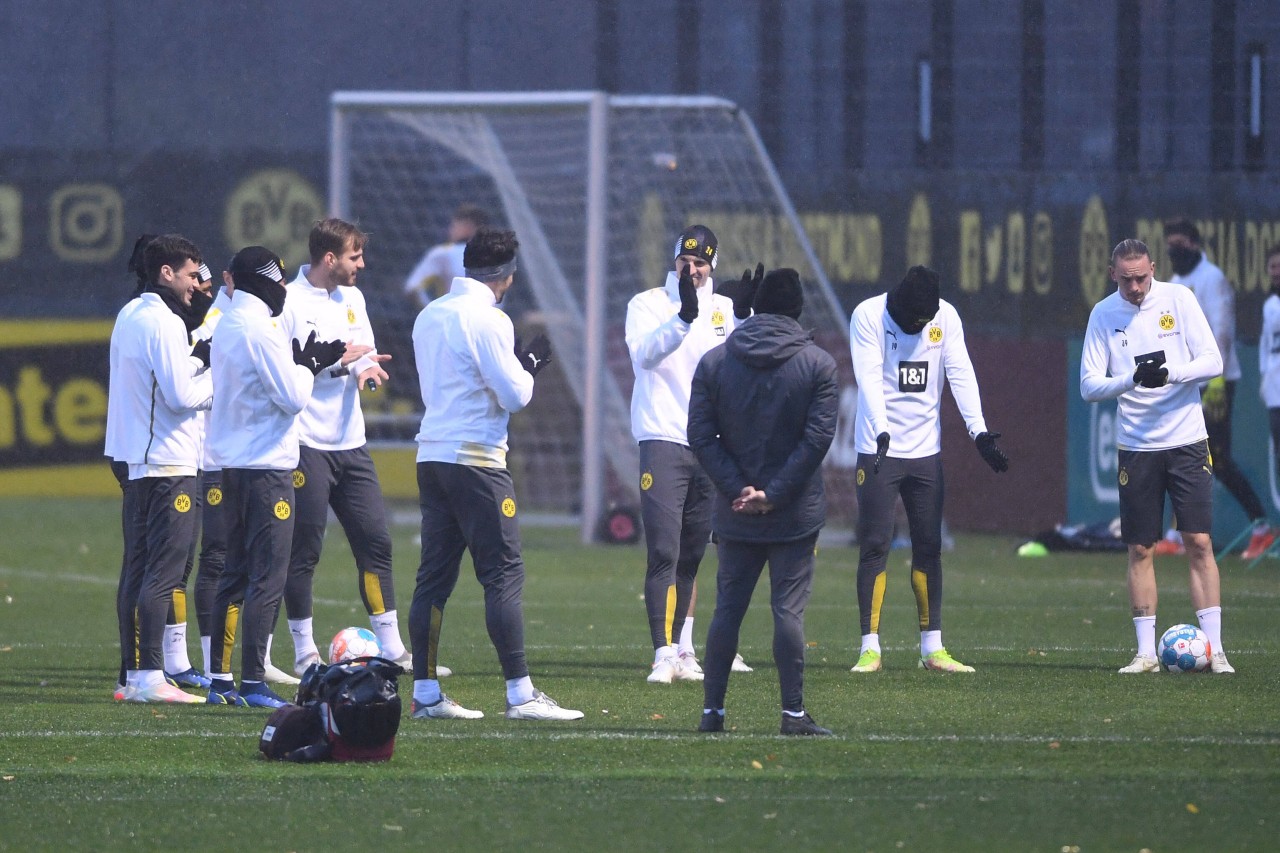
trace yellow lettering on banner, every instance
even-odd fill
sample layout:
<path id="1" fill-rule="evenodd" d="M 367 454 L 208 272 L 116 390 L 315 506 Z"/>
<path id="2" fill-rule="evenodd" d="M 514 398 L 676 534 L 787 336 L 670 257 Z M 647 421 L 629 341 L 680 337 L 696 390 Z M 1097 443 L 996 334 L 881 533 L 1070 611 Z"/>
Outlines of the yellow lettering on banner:
<path id="1" fill-rule="evenodd" d="M 57 436 L 44 419 L 44 408 L 53 391 L 45 382 L 38 367 L 25 367 L 20 370 L 15 396 L 21 409 L 23 435 L 30 443 L 37 446 L 47 446 L 52 444 Z"/>
<path id="2" fill-rule="evenodd" d="M 1079 245 L 1079 270 L 1081 293 L 1087 304 L 1091 305 L 1097 302 L 1107 293 L 1109 280 L 1108 273 L 1111 248 L 1105 209 L 1099 195 L 1093 195 L 1089 199 L 1082 214 Z"/>
<path id="3" fill-rule="evenodd" d="M 1135 221 L 1134 238 L 1144 242 L 1148 247 L 1152 261 L 1155 266 L 1155 279 L 1167 281 L 1173 273 L 1169 263 L 1163 231 L 1163 221 L 1157 218 L 1149 219 L 1140 218 Z"/>
<path id="4" fill-rule="evenodd" d="M 1026 223 L 1024 215 L 1019 211 L 1013 211 L 1008 216 L 1006 224 L 1007 240 L 1006 271 L 1006 285 L 1009 292 L 1015 294 L 1022 294 L 1025 288 L 1026 268 Z"/>
<path id="5" fill-rule="evenodd" d="M 876 214 L 812 213 L 800 216 L 802 225 L 823 268 L 832 280 L 865 283 L 877 283 L 880 277 L 883 252 L 881 222 Z"/>
<path id="6" fill-rule="evenodd" d="M 269 169 L 256 172 L 239 183 L 227 199 L 224 220 L 224 236 L 230 246 L 263 245 L 276 250 L 288 267 L 295 268 L 309 260 L 308 238 L 313 223 L 324 216 L 325 206 L 319 194 L 307 180 L 292 169 Z"/>
<path id="7" fill-rule="evenodd" d="M 63 261 L 94 263 L 110 260 L 120 250 L 123 238 L 123 199 L 114 188 L 105 184 L 71 184 L 60 188 L 50 198 L 50 222 L 49 241 L 54 253 Z"/>
<path id="8" fill-rule="evenodd" d="M 20 189 L 7 185 L 0 185 L 0 260 L 10 260 L 18 257 L 21 251 L 22 235 L 22 226 L 21 215 L 22 199 Z"/>
<path id="9" fill-rule="evenodd" d="M 923 193 L 917 193 L 913 199 L 908 219 L 906 254 L 908 267 L 916 265 L 930 266 L 931 262 L 931 218 L 928 197 Z"/>
<path id="10" fill-rule="evenodd" d="M 1033 219 L 1031 257 L 1032 290 L 1039 295 L 1047 295 L 1051 292 L 1053 283 L 1053 234 L 1052 221 L 1048 214 L 1043 211 L 1038 211 Z"/>
<path id="11" fill-rule="evenodd" d="M 87 444 L 101 441 L 105 434 L 105 422 L 108 398 L 104 390 L 97 382 L 84 378 L 75 378 L 65 382 L 55 395 L 53 411 L 54 423 L 58 433 L 67 441 L 74 444 Z"/>
<path id="12" fill-rule="evenodd" d="M 987 232 L 984 241 L 984 247 L 985 261 L 982 266 L 985 272 L 985 284 L 990 285 L 995 283 L 1000 274 L 1003 248 L 1003 229 L 1001 225 L 996 225 Z"/>
<path id="13" fill-rule="evenodd" d="M 4 387 L 0 385 L 0 448 L 8 449 L 16 444 L 16 416 L 13 395 Z"/>
<path id="14" fill-rule="evenodd" d="M 667 271 L 673 269 L 673 236 L 668 232 L 663 213 L 661 198 L 656 192 L 648 192 L 645 197 L 638 222 L 636 244 L 641 260 L 642 289 L 663 285 Z"/>
<path id="15" fill-rule="evenodd" d="M 979 212 L 974 210 L 968 210 L 960 212 L 959 223 L 960 240 L 959 275 L 959 284 L 961 291 L 969 293 L 977 292 L 981 285 L 981 220 Z"/>

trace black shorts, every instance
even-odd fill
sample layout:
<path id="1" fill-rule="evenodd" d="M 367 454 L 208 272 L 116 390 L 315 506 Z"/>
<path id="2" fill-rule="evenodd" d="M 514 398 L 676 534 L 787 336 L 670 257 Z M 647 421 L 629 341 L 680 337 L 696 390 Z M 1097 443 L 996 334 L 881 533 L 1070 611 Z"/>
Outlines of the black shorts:
<path id="1" fill-rule="evenodd" d="M 1161 538 L 1163 530 L 1164 495 L 1169 494 L 1178 529 L 1185 533 L 1210 533 L 1212 529 L 1212 496 L 1213 474 L 1207 439 L 1181 447 L 1156 451 L 1118 450 L 1118 480 L 1122 539 L 1126 544 L 1151 545 Z"/>

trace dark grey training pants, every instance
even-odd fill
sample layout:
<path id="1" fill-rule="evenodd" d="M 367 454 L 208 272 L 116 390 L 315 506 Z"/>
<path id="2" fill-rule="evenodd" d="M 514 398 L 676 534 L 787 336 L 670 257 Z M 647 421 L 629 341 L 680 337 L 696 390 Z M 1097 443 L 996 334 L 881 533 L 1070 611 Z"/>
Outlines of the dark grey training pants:
<path id="1" fill-rule="evenodd" d="M 723 709 L 729 674 L 738 646 L 739 630 L 765 562 L 769 564 L 771 592 L 770 598 L 774 624 L 773 653 L 778 670 L 783 710 L 803 711 L 804 633 L 804 611 L 811 595 L 817 538 L 815 533 L 802 539 L 783 543 L 759 543 L 720 539 L 718 546 L 717 602 L 708 635 L 704 662 L 704 708 Z"/>

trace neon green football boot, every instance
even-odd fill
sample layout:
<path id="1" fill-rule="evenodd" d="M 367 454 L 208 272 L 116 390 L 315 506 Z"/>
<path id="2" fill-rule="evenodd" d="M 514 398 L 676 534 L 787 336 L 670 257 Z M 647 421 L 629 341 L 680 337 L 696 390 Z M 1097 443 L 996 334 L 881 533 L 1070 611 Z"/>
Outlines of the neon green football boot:
<path id="1" fill-rule="evenodd" d="M 867 673 L 880 671 L 882 662 L 881 653 L 873 650 L 868 649 L 862 652 L 855 666 L 851 668 L 851 672 L 858 673 Z"/>
<path id="2" fill-rule="evenodd" d="M 919 666 L 925 669 L 944 672 L 956 672 L 971 673 L 975 671 L 973 667 L 964 664 L 956 660 L 943 648 L 921 658 Z"/>

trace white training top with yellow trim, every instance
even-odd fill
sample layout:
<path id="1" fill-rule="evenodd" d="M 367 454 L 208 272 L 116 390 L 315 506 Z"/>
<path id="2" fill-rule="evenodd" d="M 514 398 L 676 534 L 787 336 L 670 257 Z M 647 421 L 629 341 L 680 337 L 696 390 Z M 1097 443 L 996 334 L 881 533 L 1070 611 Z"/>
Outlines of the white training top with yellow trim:
<path id="1" fill-rule="evenodd" d="M 1139 307 L 1133 305 L 1114 292 L 1097 303 L 1092 310 L 1085 335 L 1081 358 L 1081 395 L 1087 403 L 1118 398 L 1118 449 L 1150 451 L 1181 447 L 1208 438 L 1197 385 L 1222 374 L 1223 364 L 1214 335 L 1192 291 L 1183 285 L 1154 281 Z M 1132 377 L 1138 363 L 1151 357 L 1168 369 L 1168 385 L 1153 389 L 1136 386 Z"/>
<path id="2" fill-rule="evenodd" d="M 940 404 L 944 381 L 949 384 L 970 437 L 986 431 L 976 376 L 964 340 L 963 325 L 953 305 L 940 299 L 938 314 L 916 335 L 909 335 L 898 327 L 886 310 L 887 293 L 863 301 L 854 310 L 850 325 L 851 355 L 859 393 L 855 425 L 855 450 L 860 453 L 876 453 L 876 436 L 886 432 L 891 436 L 887 455 L 896 458 L 924 458 L 941 452 Z"/>

